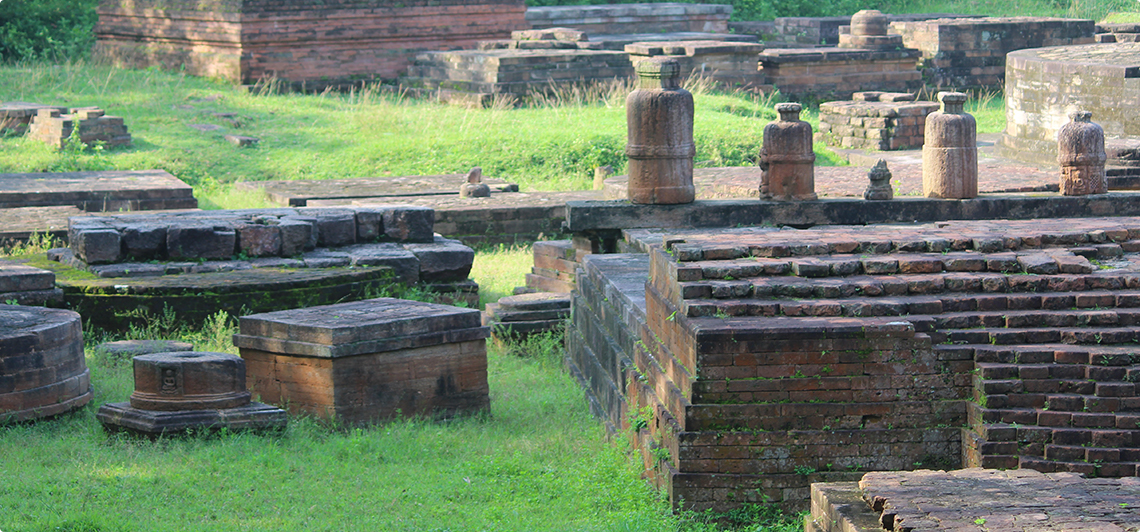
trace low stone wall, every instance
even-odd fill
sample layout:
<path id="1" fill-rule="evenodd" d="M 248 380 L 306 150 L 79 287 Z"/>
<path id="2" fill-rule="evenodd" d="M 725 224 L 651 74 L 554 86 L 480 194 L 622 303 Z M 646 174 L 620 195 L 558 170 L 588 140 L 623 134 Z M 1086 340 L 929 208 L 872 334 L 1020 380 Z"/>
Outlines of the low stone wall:
<path id="1" fill-rule="evenodd" d="M 1002 86 L 1005 74 L 1006 56 L 1009 52 L 1029 48 L 1085 44 L 1093 42 L 1094 24 L 1092 20 L 1066 19 L 1042 17 L 997 17 L 970 19 L 940 19 L 910 22 L 900 21 L 891 23 L 889 31 L 902 35 L 905 47 L 921 50 L 922 56 L 918 66 L 922 71 L 926 84 L 938 87 L 959 89 Z"/>
<path id="2" fill-rule="evenodd" d="M 376 0 L 333 0 L 315 3 L 283 0 L 185 0 L 173 3 L 162 0 L 102 0 L 98 9 L 95 54 L 124 65 L 139 68 L 158 66 L 247 84 L 273 77 L 312 89 L 333 84 L 358 83 L 365 80 L 393 79 L 404 73 L 414 54 L 423 51 L 473 47 L 480 40 L 502 38 L 527 26 L 524 3 L 520 0 L 432 0 L 413 0 L 398 3 Z"/>
<path id="3" fill-rule="evenodd" d="M 1101 43 L 1134 42 L 1140 42 L 1140 24 L 1132 23 L 1101 23 L 1096 25 L 1096 42 Z"/>
<path id="4" fill-rule="evenodd" d="M 915 50 L 876 51 L 828 47 L 824 48 L 806 48 L 768 49 L 760 54 L 759 62 L 762 73 L 784 96 L 793 100 L 806 98 L 849 99 L 854 92 L 869 91 L 912 92 L 922 87 L 922 77 L 916 66 L 920 53 Z"/>
<path id="5" fill-rule="evenodd" d="M 1001 140 L 1002 156 L 1050 165 L 1056 165 L 1057 134 L 1061 127 L 1069 121 L 1068 114 L 1078 108 L 1092 112 L 1092 121 L 1104 128 L 1107 145 L 1112 146 L 1114 138 L 1129 138 L 1140 145 L 1140 117 L 1129 109 L 1140 97 L 1140 43 L 1118 43 L 1022 50 L 1010 53 L 1006 67 L 1006 129 Z M 1110 155 L 1109 166 L 1129 164 Z"/>
<path id="6" fill-rule="evenodd" d="M 774 28 L 778 40 L 795 45 L 835 45 L 839 43 L 839 36 L 844 26 L 848 26 L 851 21 L 851 16 L 841 16 L 839 17 L 779 17 L 775 19 Z M 889 15 L 890 21 L 913 21 L 943 18 L 966 18 L 970 15 L 942 13 Z"/>
<path id="7" fill-rule="evenodd" d="M 921 148 L 924 142 L 926 115 L 939 109 L 938 102 L 924 101 L 839 101 L 820 104 L 819 131 L 816 135 L 830 146 L 879 150 L 893 150 Z"/>
<path id="8" fill-rule="evenodd" d="M 414 63 L 408 70 L 408 77 L 402 80 L 402 84 L 419 90 L 463 94 L 474 103 L 484 105 L 497 96 L 516 98 L 530 94 L 541 94 L 572 85 L 633 77 L 633 67 L 628 55 L 620 51 L 573 49 L 543 49 L 497 50 L 468 50 L 441 52 L 429 52 L 416 55 Z"/>
<path id="9" fill-rule="evenodd" d="M 732 11 L 731 5 L 674 3 L 651 3 L 646 4 L 625 4 L 537 7 L 527 9 L 525 19 L 533 28 L 568 27 L 594 34 L 619 34 L 681 32 L 727 33 L 728 21 Z"/>
<path id="10" fill-rule="evenodd" d="M 761 89 L 765 87 L 765 76 L 759 71 L 758 55 L 765 48 L 763 44 L 713 41 L 673 41 L 664 43 L 654 42 L 643 42 L 627 45 L 624 50 L 629 54 L 631 62 L 635 64 L 649 57 L 664 56 L 677 60 L 680 65 L 683 78 L 701 76 L 731 88 Z"/>

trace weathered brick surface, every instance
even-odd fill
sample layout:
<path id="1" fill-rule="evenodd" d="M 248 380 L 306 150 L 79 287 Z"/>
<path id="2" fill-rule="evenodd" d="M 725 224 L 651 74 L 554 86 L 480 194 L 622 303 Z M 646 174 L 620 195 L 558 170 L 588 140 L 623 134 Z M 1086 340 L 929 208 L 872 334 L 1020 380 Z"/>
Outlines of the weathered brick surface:
<path id="1" fill-rule="evenodd" d="M 29 138 L 43 142 L 57 148 L 62 148 L 75 132 L 80 142 L 90 147 L 99 142 L 108 147 L 128 145 L 132 142 L 122 117 L 106 116 L 103 110 L 96 108 L 70 108 L 70 114 L 65 114 L 54 108 L 41 108 L 31 122 L 28 134 Z"/>
<path id="2" fill-rule="evenodd" d="M 22 207 L 71 205 L 82 210 L 92 212 L 179 209 L 192 209 L 198 206 L 191 187 L 163 170 L 145 170 L 139 171 L 59 172 L 0 174 L 0 208 L 7 209 Z"/>
<path id="3" fill-rule="evenodd" d="M 789 98 L 794 99 L 807 97 L 841 99 L 848 99 L 854 92 L 879 90 L 895 92 L 913 92 L 922 86 L 922 76 L 916 68 L 919 52 L 915 50 L 877 51 L 826 47 L 822 48 L 800 48 L 768 49 L 761 53 L 759 61 L 761 69 L 767 80 Z"/>
<path id="4" fill-rule="evenodd" d="M 715 41 L 672 41 L 668 42 L 642 42 L 626 45 L 625 50 L 633 64 L 650 57 L 667 56 L 675 60 L 680 64 L 682 77 L 702 76 L 730 87 L 758 89 L 764 89 L 766 85 L 765 76 L 759 71 L 758 56 L 765 46 L 759 43 L 750 43 Z"/>
<path id="5" fill-rule="evenodd" d="M 996 17 L 988 18 L 891 22 L 891 31 L 902 35 L 905 47 L 921 50 L 922 58 L 919 64 L 926 83 L 937 87 L 961 89 L 975 87 L 993 87 L 1002 85 L 1005 76 L 1006 54 L 1020 49 L 1087 44 L 1093 42 L 1094 22 L 1089 20 L 1036 17 Z"/>
<path id="6" fill-rule="evenodd" d="M 1108 166 L 1129 167 L 1140 166 L 1132 161 L 1136 148 L 1136 137 L 1140 136 L 1140 122 L 1135 113 L 1123 111 L 1130 102 L 1140 98 L 1140 78 L 1135 74 L 1140 67 L 1140 42 L 1043 48 L 1011 52 L 1005 64 L 1005 86 L 1007 125 L 1000 142 L 1002 156 L 1038 163 L 1056 165 L 1058 131 L 1065 125 L 1067 114 L 1077 107 L 1092 113 L 1092 121 L 1100 125 L 1108 138 Z M 1112 137 L 1128 140 L 1112 150 Z M 1134 176 L 1136 168 L 1119 168 L 1129 174 Z M 1076 76 L 1083 80 L 1079 85 L 1071 82 Z"/>
<path id="7" fill-rule="evenodd" d="M 728 29 L 727 23 L 732 11 L 731 5 L 714 4 L 653 3 L 649 4 L 628 4 L 535 7 L 526 10 L 526 21 L 534 28 L 567 27 L 598 35 L 674 32 L 726 33 Z"/>
<path id="8" fill-rule="evenodd" d="M 363 80 L 396 78 L 405 71 L 413 56 L 421 51 L 472 47 L 480 40 L 509 37 L 511 31 L 526 28 L 524 3 L 516 0 L 487 0 L 474 3 L 461 0 L 392 2 L 336 0 L 318 5 L 277 0 L 230 0 L 225 2 L 187 1 L 173 7 L 157 0 L 134 1 L 102 0 L 98 10 L 96 54 L 133 67 L 162 66 L 175 69 L 184 66 L 189 73 L 251 83 L 268 76 L 313 88 L 336 83 L 358 83 Z"/>
<path id="9" fill-rule="evenodd" d="M 65 310 L 9 305 L 0 305 L 0 422 L 19 421 L 49 417 L 81 407 L 92 399 L 89 374 L 85 364 L 80 317 L 77 313 Z"/>
<path id="10" fill-rule="evenodd" d="M 926 116 L 939 108 L 939 103 L 927 101 L 888 102 L 884 101 L 836 101 L 821 104 L 819 114 L 819 132 L 815 135 L 831 146 L 866 149 L 885 150 L 913 149 L 923 146 Z"/>
<path id="11" fill-rule="evenodd" d="M 247 364 L 249 387 L 265 401 L 286 406 L 295 413 L 303 412 L 325 418 L 336 418 L 351 424 L 371 423 L 396 417 L 417 415 L 447 417 L 489 409 L 485 341 L 489 329 L 480 325 L 479 311 L 389 298 L 380 299 L 241 317 L 241 331 L 233 338 Z"/>

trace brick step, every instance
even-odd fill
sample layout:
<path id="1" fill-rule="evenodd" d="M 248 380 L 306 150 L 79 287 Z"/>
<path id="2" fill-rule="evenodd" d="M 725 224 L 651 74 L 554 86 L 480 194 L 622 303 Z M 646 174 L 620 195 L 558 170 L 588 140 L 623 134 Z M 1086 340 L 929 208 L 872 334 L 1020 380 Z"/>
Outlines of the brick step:
<path id="1" fill-rule="evenodd" d="M 1140 437 L 1140 429 L 1136 428 L 1140 413 L 1140 402 L 1133 398 L 1120 399 L 1120 410 L 1116 412 L 1057 412 L 1034 408 L 1001 408 L 979 407 L 971 416 L 981 423 L 998 423 L 1015 424 L 1019 426 L 1034 427 L 1047 431 L 1086 429 L 1105 429 L 1108 439 L 1121 437 L 1119 433 L 1126 433 L 1124 446 L 1140 447 L 1140 442 L 1133 439 Z M 1089 440 L 1079 441 L 1077 445 L 1089 443 L 1099 444 L 1090 431 Z M 1067 440 L 1053 443 L 1068 444 L 1072 443 Z M 1067 420 L 1068 425 L 1060 425 Z M 1072 440 L 1080 439 L 1073 435 Z"/>
<path id="2" fill-rule="evenodd" d="M 1067 472 L 1080 473 L 1090 478 L 1099 477 L 1115 477 L 1140 476 L 1140 462 L 1118 462 L 1102 463 L 1080 462 L 1066 462 L 1033 457 L 1019 456 L 1018 468 L 1036 470 L 1044 473 Z"/>
<path id="3" fill-rule="evenodd" d="M 1042 343 L 1040 344 L 1008 345 L 976 344 L 940 344 L 934 346 L 935 353 L 940 360 L 973 360 L 977 363 L 1022 364 L 1090 364 L 1098 367 L 1115 366 L 1128 366 L 1140 364 L 1140 360 L 1137 356 L 1137 347 L 1130 345 L 1078 345 L 1058 343 Z"/>
<path id="4" fill-rule="evenodd" d="M 782 294 L 751 299 L 747 285 L 716 287 L 698 294 L 692 291 L 685 295 L 708 296 L 674 301 L 690 317 L 726 315 L 731 316 L 811 316 L 820 317 L 843 316 L 849 317 L 929 315 L 957 312 L 977 313 L 1015 311 L 1089 309 L 1140 308 L 1140 290 L 1132 289 L 1140 286 L 1139 277 L 1126 288 L 1126 283 L 1109 282 L 1090 290 L 1082 283 L 1059 280 L 1041 290 L 1022 290 L 1011 293 L 996 290 L 984 293 L 961 291 L 938 293 L 926 291 L 938 288 L 938 283 L 929 279 L 913 280 L 911 284 L 892 278 L 892 282 L 878 283 L 875 290 L 860 292 L 870 297 L 859 297 L 860 291 L 845 289 L 850 287 L 822 286 L 809 287 L 800 294 Z M 1040 277 L 1025 275 L 1010 278 Z"/>
<path id="5" fill-rule="evenodd" d="M 1002 328 L 956 329 L 943 330 L 929 333 L 933 342 L 938 343 L 986 344 L 997 345 L 1021 345 L 1041 343 L 1084 344 L 1128 344 L 1140 342 L 1140 328 L 1117 327 L 1103 328 L 1078 327 L 1073 328 Z"/>
<path id="6" fill-rule="evenodd" d="M 1067 426 L 1072 422 L 1068 417 L 1062 418 L 1058 415 L 1076 412 L 1104 413 L 1109 412 L 1140 412 L 1140 401 L 1137 397 L 1136 383 L 1121 381 L 1100 382 L 1076 379 L 1052 378 L 1028 380 L 1012 379 L 1008 380 L 982 379 L 975 383 L 974 398 L 990 409 L 1027 408 L 1039 410 L 1036 424 L 1048 426 Z M 1139 418 L 1130 419 L 1125 423 L 1134 425 Z M 1122 428 L 1135 428 L 1130 426 Z"/>
<path id="7" fill-rule="evenodd" d="M 741 404 L 695 404 L 686 408 L 684 426 L 685 431 L 719 431 L 753 430 L 778 431 L 801 430 L 843 430 L 865 428 L 901 429 L 960 426 L 966 422 L 966 414 L 961 401 L 954 400 L 938 401 L 923 400 L 919 401 L 897 401 L 885 403 L 807 403 Z"/>

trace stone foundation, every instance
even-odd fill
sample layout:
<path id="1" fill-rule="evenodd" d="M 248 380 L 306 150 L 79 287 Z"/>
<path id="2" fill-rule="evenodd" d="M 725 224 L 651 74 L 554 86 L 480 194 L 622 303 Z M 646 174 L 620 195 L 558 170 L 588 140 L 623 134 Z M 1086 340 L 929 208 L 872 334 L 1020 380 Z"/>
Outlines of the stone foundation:
<path id="1" fill-rule="evenodd" d="M 899 21 L 890 23 L 891 32 L 901 34 L 905 47 L 920 50 L 922 55 L 918 66 L 922 70 L 925 83 L 940 88 L 959 89 L 1002 86 L 1006 72 L 1006 55 L 1010 52 L 1023 49 L 1093 43 L 1094 24 L 1091 20 L 1065 19 L 1042 17 L 995 17 L 970 19 L 939 19 L 913 22 Z"/>
<path id="2" fill-rule="evenodd" d="M 73 108 L 69 114 L 64 114 L 53 108 L 44 108 L 39 110 L 29 126 L 28 138 L 46 143 L 56 148 L 63 148 L 74 133 L 81 143 L 88 146 L 99 144 L 109 147 L 130 145 L 131 137 L 121 117 L 106 116 L 103 110 L 96 108 Z"/>
<path id="3" fill-rule="evenodd" d="M 855 92 L 868 91 L 913 92 L 922 87 L 922 76 L 915 67 L 920 54 L 917 50 L 877 51 L 829 47 L 825 48 L 804 48 L 768 49 L 761 53 L 759 59 L 762 75 L 786 97 L 793 100 L 808 98 L 847 99 Z"/>
<path id="4" fill-rule="evenodd" d="M 16 135 L 22 135 L 26 133 L 32 120 L 36 116 L 40 109 L 52 109 L 62 114 L 68 111 L 68 107 L 55 106 L 24 102 L 2 102 L 0 106 L 0 133 Z"/>
<path id="5" fill-rule="evenodd" d="M 0 304 L 0 367 L 4 371 L 0 377 L 0 423 L 38 419 L 57 415 L 83 407 L 93 396 L 83 350 L 82 328 L 79 314 L 66 310 Z"/>
<path id="6" fill-rule="evenodd" d="M 1115 144 L 1119 147 L 1109 154 L 1108 166 L 1140 166 L 1131 161 L 1140 145 L 1140 118 L 1128 109 L 1140 96 L 1140 43 L 1121 43 L 1063 47 L 1042 48 L 1012 52 L 1006 65 L 1006 104 L 1007 126 L 1000 145 L 1002 156 L 1052 166 L 1056 165 L 1057 133 L 1068 120 L 1068 114 L 1078 108 L 1092 113 L 1092 120 L 1105 130 L 1106 148 Z M 1132 144 L 1129 148 L 1119 144 L 1117 140 Z"/>
<path id="7" fill-rule="evenodd" d="M 276 78 L 314 91 L 330 85 L 356 84 L 367 80 L 394 79 L 403 73 L 417 52 L 472 47 L 480 40 L 504 38 L 514 30 L 527 28 L 524 2 L 517 0 L 483 0 L 476 2 L 457 0 L 399 2 L 332 0 L 313 5 L 281 0 L 193 0 L 179 3 L 176 9 L 162 0 L 102 0 L 98 9 L 95 55 L 136 69 L 157 66 L 172 69 L 184 69 L 189 74 L 227 79 L 235 82 L 252 83 L 265 78 Z"/>
<path id="8" fill-rule="evenodd" d="M 197 203 L 191 187 L 163 170 L 146 170 L 142 171 L 116 171 L 0 174 L 0 210 L 26 207 L 73 206 L 81 210 L 92 212 L 181 209 L 197 209 Z"/>
<path id="9" fill-rule="evenodd" d="M 1101 23 L 1096 25 L 1096 42 L 1101 43 L 1136 42 L 1140 42 L 1140 24 L 1130 23 Z"/>
<path id="10" fill-rule="evenodd" d="M 531 94 L 539 94 L 565 87 L 632 77 L 633 69 L 628 54 L 618 51 L 571 49 L 543 49 L 497 50 L 467 50 L 448 52 L 429 52 L 416 55 L 414 63 L 408 68 L 408 77 L 401 81 L 406 85 L 420 90 L 463 94 L 472 104 L 485 105 L 498 96 L 512 99 Z M 459 95 L 447 97 L 454 99 Z"/>
<path id="11" fill-rule="evenodd" d="M 775 19 L 774 32 L 779 40 L 795 45 L 838 45 L 842 28 L 850 24 L 851 16 L 840 17 L 779 17 Z M 968 18 L 969 15 L 938 13 L 928 13 L 926 14 L 896 14 L 888 15 L 891 21 L 912 21 L 945 18 Z"/>
<path id="12" fill-rule="evenodd" d="M 714 41 L 672 41 L 663 43 L 657 42 L 645 42 L 626 45 L 625 50 L 634 65 L 645 58 L 664 56 L 677 61 L 680 65 L 682 78 L 701 76 L 731 88 L 744 88 L 756 90 L 771 90 L 771 86 L 766 85 L 764 76 L 759 72 L 758 55 L 764 48 L 763 44 Z"/>
<path id="13" fill-rule="evenodd" d="M 480 324 L 480 311 L 386 298 L 242 317 L 234 342 L 247 364 L 250 389 L 267 402 L 286 405 L 292 413 L 304 413 L 353 425 L 372 423 L 399 417 L 447 417 L 489 410 L 485 340 L 490 332 Z"/>
<path id="14" fill-rule="evenodd" d="M 1140 519 L 1140 506 L 1134 502 L 1140 498 L 1140 482 L 1135 478 L 1105 479 L 1087 479 L 1071 473 L 1044 474 L 1028 470 L 997 471 L 977 469 L 967 469 L 956 471 L 919 471 L 900 473 L 868 473 L 859 482 L 812 484 L 811 514 L 805 517 L 805 531 L 810 532 L 835 532 L 857 530 L 983 530 L 1006 532 L 1030 530 L 1085 530 L 1132 531 Z"/>
<path id="15" fill-rule="evenodd" d="M 939 104 L 931 101 L 867 101 L 864 95 L 864 101 L 849 101 L 827 102 L 820 105 L 819 117 L 820 127 L 817 137 L 823 140 L 830 146 L 879 150 L 892 150 L 921 148 L 923 144 L 926 115 L 939 109 Z"/>
<path id="16" fill-rule="evenodd" d="M 533 7 L 526 10 L 526 21 L 535 29 L 558 27 L 567 27 L 593 34 L 617 34 L 683 32 L 728 33 L 728 20 L 733 8 L 729 5 L 673 3 L 651 3 L 647 4 L 627 4 Z"/>

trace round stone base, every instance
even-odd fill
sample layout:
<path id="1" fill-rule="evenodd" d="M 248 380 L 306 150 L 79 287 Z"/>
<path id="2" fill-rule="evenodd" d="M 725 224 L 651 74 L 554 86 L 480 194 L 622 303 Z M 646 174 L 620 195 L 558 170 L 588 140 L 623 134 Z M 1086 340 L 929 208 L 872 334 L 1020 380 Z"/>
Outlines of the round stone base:
<path id="1" fill-rule="evenodd" d="M 77 313 L 65 310 L 9 305 L 0 305 L 0 405 L 0 423 L 7 421 L 21 421 L 57 415 L 83 406 L 89 402 L 92 396 L 89 373 L 85 363 L 80 317 Z"/>

